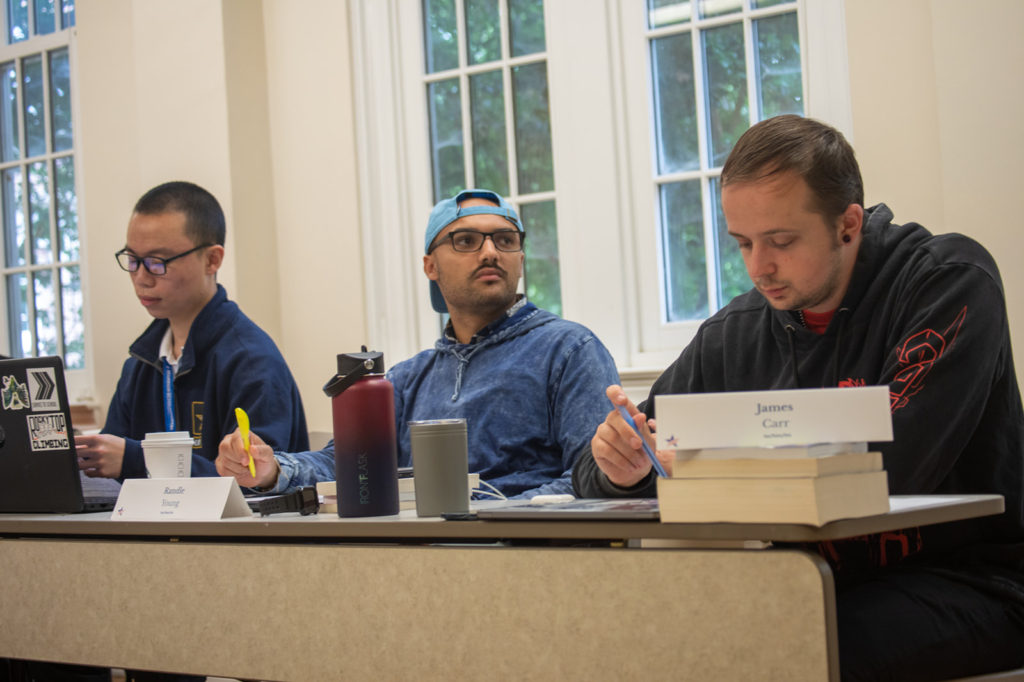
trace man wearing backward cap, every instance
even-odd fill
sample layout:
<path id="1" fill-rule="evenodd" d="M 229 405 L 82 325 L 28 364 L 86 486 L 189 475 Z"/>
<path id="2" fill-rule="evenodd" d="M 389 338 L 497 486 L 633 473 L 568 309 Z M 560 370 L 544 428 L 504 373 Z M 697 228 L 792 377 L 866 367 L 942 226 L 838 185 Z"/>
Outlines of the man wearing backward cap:
<path id="1" fill-rule="evenodd" d="M 386 376 L 394 384 L 399 466 L 410 465 L 409 421 L 465 417 L 468 423 L 469 469 L 509 497 L 572 493 L 571 469 L 608 409 L 604 388 L 619 379 L 609 351 L 588 329 L 536 307 L 516 291 L 523 270 L 525 234 L 516 211 L 495 192 L 470 188 L 438 203 L 430 214 L 425 236 L 424 272 L 430 280 L 431 304 L 436 311 L 449 313 L 450 321 L 436 346 L 394 366 Z M 256 476 L 249 475 L 248 459 L 237 431 L 223 439 L 216 465 L 220 474 L 234 476 L 240 485 L 277 493 L 319 481 L 335 480 L 333 442 L 321 451 L 297 453 L 274 452 L 257 437 L 252 437 Z"/>

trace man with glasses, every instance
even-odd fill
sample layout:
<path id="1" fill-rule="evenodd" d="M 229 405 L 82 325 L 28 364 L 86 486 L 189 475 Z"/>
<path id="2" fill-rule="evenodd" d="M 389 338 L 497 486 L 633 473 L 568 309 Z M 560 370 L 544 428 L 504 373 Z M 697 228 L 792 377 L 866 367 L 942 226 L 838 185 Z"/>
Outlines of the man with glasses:
<path id="1" fill-rule="evenodd" d="M 136 203 L 129 223 L 125 247 L 115 254 L 119 266 L 128 272 L 138 300 L 155 319 L 130 348 L 101 434 L 76 437 L 80 466 L 87 475 L 124 479 L 147 476 L 140 442 L 147 432 L 188 431 L 193 439 L 192 476 L 217 476 L 214 461 L 221 438 L 236 427 L 235 408 L 240 406 L 269 442 L 280 448 L 308 449 L 308 435 L 300 395 L 286 363 L 270 337 L 241 312 L 215 277 L 224 260 L 225 219 L 217 199 L 201 187 L 187 182 L 168 182 L 150 190 Z"/>
<path id="2" fill-rule="evenodd" d="M 467 418 L 470 470 L 508 496 L 571 493 L 571 467 L 608 409 L 603 387 L 618 380 L 614 363 L 605 347 L 588 329 L 536 307 L 516 291 L 523 271 L 525 234 L 515 210 L 494 191 L 466 190 L 435 205 L 426 230 L 423 269 L 430 282 L 431 305 L 438 313 L 449 313 L 450 319 L 436 346 L 394 366 L 387 375 L 394 387 L 400 465 L 410 464 L 409 420 Z M 251 436 L 257 476 L 251 476 L 238 432 L 225 438 L 216 465 L 222 474 L 234 476 L 241 485 L 279 492 L 321 480 L 335 480 L 333 443 L 321 451 L 298 453 L 274 452 L 256 435 Z"/>

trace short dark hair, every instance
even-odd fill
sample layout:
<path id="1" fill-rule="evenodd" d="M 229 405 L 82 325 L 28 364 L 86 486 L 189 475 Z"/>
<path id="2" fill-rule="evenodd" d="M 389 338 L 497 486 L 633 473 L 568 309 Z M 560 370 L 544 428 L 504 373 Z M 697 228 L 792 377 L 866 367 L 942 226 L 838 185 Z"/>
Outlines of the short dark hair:
<path id="1" fill-rule="evenodd" d="M 840 131 L 814 119 L 788 114 L 771 118 L 754 125 L 741 136 L 727 158 L 721 174 L 722 187 L 735 183 L 757 181 L 779 173 L 793 171 L 803 178 L 815 197 L 816 205 L 810 208 L 821 214 L 828 220 L 836 220 L 851 203 L 863 206 L 863 181 L 854 151 Z"/>
<path id="2" fill-rule="evenodd" d="M 225 241 L 226 227 L 224 214 L 216 198 L 208 191 L 193 183 L 182 181 L 171 181 L 155 187 L 146 192 L 136 203 L 132 213 L 153 215 L 171 212 L 182 212 L 186 218 L 185 232 L 195 245 L 208 244 L 224 245 Z"/>

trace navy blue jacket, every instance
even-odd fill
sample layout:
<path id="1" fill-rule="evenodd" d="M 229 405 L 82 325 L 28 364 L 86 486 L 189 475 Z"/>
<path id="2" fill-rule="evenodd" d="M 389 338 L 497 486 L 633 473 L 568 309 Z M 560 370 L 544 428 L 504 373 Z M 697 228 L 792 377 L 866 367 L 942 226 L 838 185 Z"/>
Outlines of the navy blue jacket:
<path id="1" fill-rule="evenodd" d="M 305 450 L 309 448 L 307 427 L 300 394 L 286 363 L 271 338 L 240 311 L 237 305 L 228 299 L 224 288 L 219 284 L 216 293 L 194 320 L 181 356 L 174 383 L 176 430 L 187 430 L 193 435 L 192 476 L 217 476 L 214 462 L 221 439 L 237 427 L 233 408 L 241 407 L 247 412 L 253 429 L 275 449 Z M 169 325 L 166 319 L 156 319 L 130 347 L 102 432 L 123 437 L 127 440 L 120 479 L 146 477 L 141 445 L 146 433 L 165 430 L 162 365 L 159 353 L 161 342 Z"/>

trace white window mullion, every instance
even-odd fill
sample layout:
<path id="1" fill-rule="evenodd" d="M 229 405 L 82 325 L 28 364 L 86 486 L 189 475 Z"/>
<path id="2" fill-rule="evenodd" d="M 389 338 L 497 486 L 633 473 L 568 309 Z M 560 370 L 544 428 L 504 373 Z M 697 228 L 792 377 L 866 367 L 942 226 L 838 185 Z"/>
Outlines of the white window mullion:
<path id="1" fill-rule="evenodd" d="M 511 35 L 510 16 L 508 6 L 508 0 L 498 0 L 499 18 L 499 33 L 501 60 L 508 61 L 511 57 Z"/>
<path id="2" fill-rule="evenodd" d="M 465 0 L 459 0 L 455 3 L 456 9 L 456 25 L 458 64 L 457 70 L 459 83 L 460 99 L 461 123 L 463 142 L 462 149 L 464 169 L 464 177 L 463 182 L 470 186 L 475 185 L 475 167 L 473 163 L 473 147 L 470 96 L 470 78 L 468 72 L 468 49 L 466 35 Z"/>
<path id="3" fill-rule="evenodd" d="M 801 80 L 804 96 L 803 107 L 805 115 L 811 115 L 809 108 L 811 88 L 811 74 L 812 70 L 809 57 L 811 49 L 811 39 L 807 26 L 809 19 L 809 10 L 804 0 L 798 0 L 798 33 L 801 49 L 800 53 L 801 71 Z M 848 89 L 848 82 L 844 85 Z M 843 48 L 845 51 L 845 39 Z"/>
<path id="4" fill-rule="evenodd" d="M 707 68 L 704 45 L 704 33 L 706 26 L 694 29 L 699 38 L 693 42 L 700 68 L 695 68 L 696 79 L 699 84 L 697 100 L 701 124 L 699 128 L 700 167 L 702 171 L 701 189 L 702 203 L 702 215 L 705 242 L 704 246 L 706 281 L 709 310 L 716 310 L 719 303 L 716 237 L 712 218 L 714 198 L 710 190 L 709 171 L 712 167 L 711 156 L 709 108 L 707 104 L 706 82 Z"/>
<path id="5" fill-rule="evenodd" d="M 470 76 L 461 68 L 459 74 L 461 122 L 463 140 L 462 151 L 464 170 L 464 180 L 465 186 L 476 186 L 476 171 L 473 159 L 473 146 L 471 112 L 470 91 Z M 445 197 L 437 197 L 441 199 Z"/>
<path id="6" fill-rule="evenodd" d="M 38 344 L 36 325 L 35 295 L 32 240 L 30 219 L 29 198 L 30 189 L 28 164 L 22 164 L 20 168 L 21 195 L 22 226 L 24 230 L 24 254 L 26 265 L 22 271 L 25 275 L 26 297 L 26 322 L 29 329 L 30 347 L 21 349 L 30 354 L 35 354 Z M 22 126 L 23 138 L 23 144 L 26 139 L 24 134 L 25 130 Z M 23 118 L 23 112 L 19 111 L 19 118 Z"/>
<path id="7" fill-rule="evenodd" d="M 758 73 L 755 44 L 753 36 L 753 22 L 748 14 L 743 20 L 743 27 L 746 62 L 748 108 L 748 120 L 751 126 L 759 121 L 760 117 Z"/>
<path id="8" fill-rule="evenodd" d="M 704 45 L 704 27 L 695 25 L 692 30 L 693 36 L 691 41 L 694 57 L 695 82 L 698 117 L 698 144 L 702 209 L 702 220 L 704 235 L 704 249 L 706 282 L 709 310 L 716 310 L 718 298 L 717 280 L 718 276 L 716 239 L 711 218 L 713 208 L 713 197 L 710 191 L 709 181 L 710 157 L 710 120 L 708 112 L 706 86 L 707 66 Z"/>
<path id="9" fill-rule="evenodd" d="M 29 169 L 26 160 L 28 156 L 28 134 L 25 117 L 24 80 L 24 60 L 31 55 L 27 54 L 17 59 L 18 122 L 19 140 L 19 169 L 21 225 L 24 232 L 23 256 L 25 265 L 21 272 L 25 279 L 25 312 L 30 346 L 21 350 L 31 355 L 35 353 L 38 343 L 35 320 L 35 294 L 32 252 L 32 243 L 29 202 L 30 185 L 29 180 Z"/>
<path id="10" fill-rule="evenodd" d="M 703 30 L 693 25 L 690 30 L 693 66 L 698 140 L 699 168 L 703 170 L 709 167 L 710 151 L 710 137 L 708 128 L 709 124 L 706 89 L 706 69 L 703 46 Z"/>
<path id="11" fill-rule="evenodd" d="M 714 311 L 720 307 L 719 299 L 717 251 L 717 237 L 713 220 L 714 204 L 714 198 L 710 188 L 709 176 L 705 175 L 701 180 L 702 216 L 705 242 L 704 247 L 706 266 L 705 265 L 709 310 Z"/>
<path id="12" fill-rule="evenodd" d="M 499 1 L 501 48 L 501 63 L 506 149 L 509 199 L 514 205 L 519 206 L 518 165 L 518 160 L 515 142 L 515 129 L 512 78 L 511 53 L 511 29 L 507 4 L 507 0 Z M 520 289 L 524 288 L 525 282 L 520 281 Z"/>
<path id="13" fill-rule="evenodd" d="M 509 200 L 516 204 L 519 202 L 518 169 L 518 160 L 515 142 L 515 133 L 512 76 L 512 67 L 506 63 L 501 66 L 505 121 L 505 134 L 509 195 Z"/>
<path id="14" fill-rule="evenodd" d="M 37 33 L 35 23 L 35 13 L 33 10 L 32 3 L 28 2 L 27 20 L 28 22 L 28 35 L 30 38 L 36 36 Z M 8 3 L 16 0 L 7 0 Z"/>
<path id="15" fill-rule="evenodd" d="M 54 145 L 53 116 L 53 104 L 51 100 L 52 84 L 52 74 L 50 68 L 52 50 L 41 54 L 43 82 L 44 155 L 40 160 L 45 170 L 47 185 L 48 217 L 48 230 L 50 237 L 52 260 L 51 268 L 52 290 L 54 305 L 54 324 L 56 348 L 57 355 L 63 358 L 65 353 L 63 312 L 62 265 L 60 260 L 61 248 L 57 227 L 57 198 L 56 186 L 57 182 Z M 59 0 L 55 0 L 55 4 L 59 5 Z M 55 17 L 55 21 L 59 21 L 59 17 Z"/>

